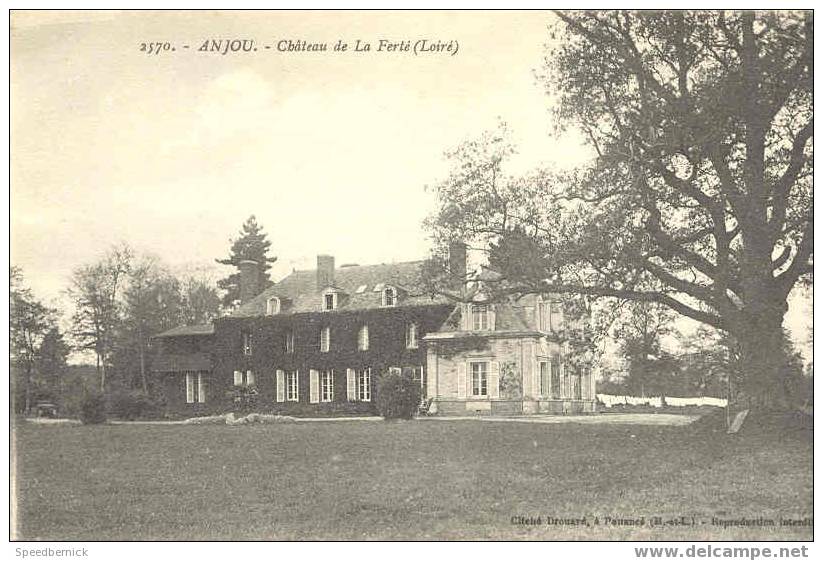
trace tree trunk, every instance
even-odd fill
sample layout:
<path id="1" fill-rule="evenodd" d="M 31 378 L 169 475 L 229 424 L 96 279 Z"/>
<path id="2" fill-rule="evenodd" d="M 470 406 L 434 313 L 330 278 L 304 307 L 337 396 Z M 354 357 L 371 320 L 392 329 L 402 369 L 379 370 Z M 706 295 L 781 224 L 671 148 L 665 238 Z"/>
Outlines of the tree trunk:
<path id="1" fill-rule="evenodd" d="M 106 381 L 106 370 L 105 359 L 98 358 L 98 363 L 100 368 L 101 378 L 101 389 L 100 387 L 101 394 L 105 395 Z"/>
<path id="2" fill-rule="evenodd" d="M 740 390 L 737 394 L 738 404 L 742 406 L 774 410 L 786 410 L 791 408 L 793 400 L 790 394 L 790 385 L 786 379 L 786 359 L 783 344 L 783 333 L 782 326 L 783 314 L 765 306 L 758 306 L 758 310 L 744 311 L 742 320 L 735 335 L 740 345 L 743 382 Z"/>
<path id="3" fill-rule="evenodd" d="M 139 341 L 140 347 L 139 357 L 140 361 L 140 368 L 142 388 L 145 395 L 148 395 L 148 391 L 146 374 L 145 357 L 145 351 L 142 339 Z"/>
<path id="4" fill-rule="evenodd" d="M 27 362 L 25 371 L 24 400 L 24 415 L 28 416 L 30 412 L 31 408 L 31 380 L 32 366 L 30 362 Z"/>

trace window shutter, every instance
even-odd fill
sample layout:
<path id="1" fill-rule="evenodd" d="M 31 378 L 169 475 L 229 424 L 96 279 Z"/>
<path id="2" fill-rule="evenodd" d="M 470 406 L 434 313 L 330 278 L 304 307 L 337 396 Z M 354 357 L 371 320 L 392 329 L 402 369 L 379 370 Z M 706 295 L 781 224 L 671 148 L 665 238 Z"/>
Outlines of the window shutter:
<path id="1" fill-rule="evenodd" d="M 552 390 L 551 386 L 552 380 L 552 372 L 553 364 L 551 360 L 548 360 L 546 364 L 547 364 L 547 381 L 546 388 L 547 392 L 546 397 L 552 396 Z"/>
<path id="2" fill-rule="evenodd" d="M 458 364 L 457 382 L 458 398 L 466 398 L 467 394 L 467 364 L 462 362 Z"/>
<path id="3" fill-rule="evenodd" d="M 489 305 L 487 309 L 487 315 L 488 329 L 494 332 L 495 328 L 495 318 L 496 316 L 494 306 Z"/>
<path id="4" fill-rule="evenodd" d="M 471 305 L 464 303 L 460 304 L 461 308 L 461 331 L 467 331 L 471 329 Z"/>
<path id="5" fill-rule="evenodd" d="M 500 371 L 499 366 L 499 362 L 493 360 L 490 364 L 490 371 L 488 383 L 489 397 L 492 398 L 500 398 L 499 385 L 499 377 Z"/>
<path id="6" fill-rule="evenodd" d="M 205 377 L 201 371 L 198 375 L 198 402 L 205 403 L 206 399 Z"/>
<path id="7" fill-rule="evenodd" d="M 310 370 L 310 403 L 319 403 L 319 374 L 317 370 Z"/>
<path id="8" fill-rule="evenodd" d="M 355 372 L 353 369 L 349 368 L 346 370 L 347 386 L 347 397 L 348 401 L 355 401 L 357 398 L 357 390 Z"/>
<path id="9" fill-rule="evenodd" d="M 241 371 L 234 371 L 234 385 L 237 386 L 241 386 L 243 383 L 243 375 Z"/>
<path id="10" fill-rule="evenodd" d="M 246 384 L 250 386 L 256 385 L 255 384 L 255 379 L 254 372 L 251 370 L 247 370 L 246 373 Z"/>
<path id="11" fill-rule="evenodd" d="M 187 372 L 185 376 L 186 386 L 186 403 L 193 403 L 194 401 L 193 373 Z"/>
<path id="12" fill-rule="evenodd" d="M 277 369 L 276 372 L 276 402 L 285 402 L 285 378 L 284 371 Z"/>

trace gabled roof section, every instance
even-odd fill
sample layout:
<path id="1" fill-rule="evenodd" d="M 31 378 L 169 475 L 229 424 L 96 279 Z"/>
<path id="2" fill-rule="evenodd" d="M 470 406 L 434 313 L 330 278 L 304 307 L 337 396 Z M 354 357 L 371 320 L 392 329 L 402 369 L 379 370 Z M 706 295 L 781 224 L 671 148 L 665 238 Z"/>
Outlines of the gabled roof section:
<path id="1" fill-rule="evenodd" d="M 214 328 L 213 324 L 206 324 L 202 325 L 184 325 L 173 328 L 154 336 L 156 338 L 187 336 L 205 336 L 214 334 Z"/>
<path id="2" fill-rule="evenodd" d="M 420 295 L 421 275 L 423 261 L 341 267 L 335 269 L 333 287 L 349 295 L 337 310 L 326 312 L 377 308 L 381 307 L 382 297 L 380 292 L 373 292 L 376 285 L 392 286 L 404 290 L 405 296 L 398 301 L 397 307 L 430 305 L 451 303 L 447 298 L 438 296 Z M 232 317 L 245 317 L 262 316 L 266 314 L 266 300 L 272 296 L 291 299 L 291 305 L 286 313 L 321 312 L 321 295 L 329 286 L 317 286 L 315 269 L 309 270 L 295 271 L 234 311 Z M 366 288 L 359 292 L 357 290 L 365 284 Z"/>
<path id="3" fill-rule="evenodd" d="M 516 303 L 514 298 L 510 298 L 503 301 L 492 302 L 488 304 L 494 307 L 495 315 L 495 331 L 472 331 L 470 332 L 481 336 L 488 333 L 513 331 L 517 332 L 534 330 L 533 324 L 529 320 L 526 308 Z M 472 303 L 466 303 L 462 305 L 457 305 L 441 327 L 439 332 L 460 332 L 462 323 L 461 318 L 463 313 L 469 309 Z M 476 302 L 481 305 L 487 302 Z"/>
<path id="4" fill-rule="evenodd" d="M 210 371 L 212 367 L 211 359 L 207 354 L 203 353 L 175 354 L 167 354 L 163 353 L 158 355 L 152 362 L 151 369 L 154 372 L 176 372 L 199 371 Z"/>

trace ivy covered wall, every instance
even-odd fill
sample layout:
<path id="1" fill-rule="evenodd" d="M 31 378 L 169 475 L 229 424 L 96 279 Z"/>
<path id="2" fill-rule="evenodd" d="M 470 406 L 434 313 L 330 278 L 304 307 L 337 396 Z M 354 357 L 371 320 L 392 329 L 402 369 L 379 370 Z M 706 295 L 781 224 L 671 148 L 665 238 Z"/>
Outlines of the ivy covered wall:
<path id="1" fill-rule="evenodd" d="M 372 397 L 378 376 L 390 367 L 421 367 L 425 365 L 425 350 L 422 338 L 426 333 L 437 330 L 454 308 L 450 303 L 427 306 L 384 308 L 348 311 L 344 310 L 246 318 L 221 318 L 216 321 L 211 346 L 213 368 L 210 378 L 209 392 L 210 408 L 215 407 L 215 400 L 221 400 L 220 406 L 227 410 L 235 407 L 229 394 L 233 389 L 234 370 L 254 372 L 257 392 L 253 409 L 288 412 L 371 412 L 374 399 L 369 403 L 348 402 L 346 391 L 346 369 L 372 367 Z M 334 371 L 334 399 L 332 403 L 309 404 L 309 369 Z M 276 402 L 275 372 L 279 370 L 299 370 L 299 402 Z M 406 349 L 406 330 L 409 323 L 416 323 L 418 330 L 418 349 Z M 358 332 L 363 324 L 369 325 L 369 348 L 365 352 L 358 349 Z M 329 352 L 320 352 L 320 332 L 326 326 L 330 331 Z M 292 331 L 294 335 L 294 351 L 286 353 L 286 337 Z M 251 336 L 251 355 L 244 354 L 244 333 Z"/>

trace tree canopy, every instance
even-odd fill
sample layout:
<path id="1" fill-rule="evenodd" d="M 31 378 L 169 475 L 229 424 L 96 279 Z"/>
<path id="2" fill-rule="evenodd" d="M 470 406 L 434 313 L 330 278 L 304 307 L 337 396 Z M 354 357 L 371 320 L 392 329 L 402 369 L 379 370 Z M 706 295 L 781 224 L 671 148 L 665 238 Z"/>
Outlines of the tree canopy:
<path id="1" fill-rule="evenodd" d="M 238 238 L 232 240 L 229 257 L 224 259 L 216 259 L 217 263 L 238 268 L 241 261 L 248 260 L 256 261 L 259 265 L 259 278 L 257 286 L 261 292 L 270 285 L 270 276 L 268 271 L 277 258 L 268 256 L 271 243 L 263 229 L 258 223 L 255 216 L 251 215 L 242 226 Z M 225 291 L 223 298 L 223 305 L 228 308 L 233 307 L 240 298 L 240 274 L 237 270 L 218 282 L 218 286 Z"/>
<path id="2" fill-rule="evenodd" d="M 811 12 L 635 11 L 557 12 L 558 24 L 546 56 L 544 77 L 559 127 L 582 130 L 595 156 L 590 166 L 567 173 L 542 170 L 523 177 L 506 176 L 504 163 L 513 150 L 504 129 L 452 151 L 453 173 L 437 186 L 441 207 L 428 223 L 436 240 L 482 240 L 490 248 L 515 248 L 526 260 L 499 256 L 506 290 L 587 294 L 663 304 L 681 314 L 732 334 L 741 343 L 748 397 L 765 405 L 784 395 L 787 386 L 781 375 L 782 322 L 789 293 L 798 282 L 811 277 L 813 245 L 812 196 L 812 143 L 813 21 Z"/>

